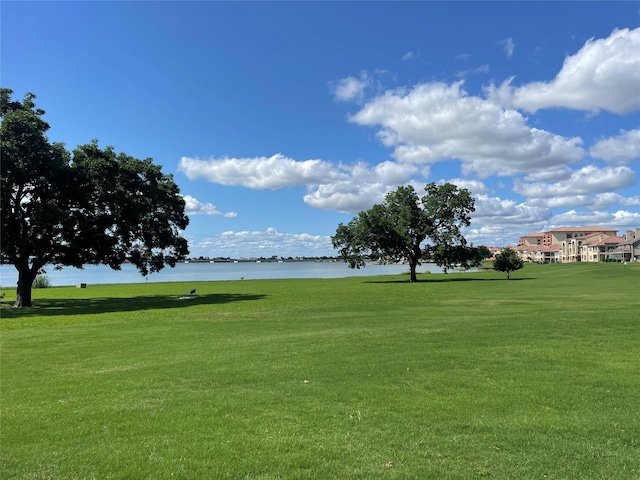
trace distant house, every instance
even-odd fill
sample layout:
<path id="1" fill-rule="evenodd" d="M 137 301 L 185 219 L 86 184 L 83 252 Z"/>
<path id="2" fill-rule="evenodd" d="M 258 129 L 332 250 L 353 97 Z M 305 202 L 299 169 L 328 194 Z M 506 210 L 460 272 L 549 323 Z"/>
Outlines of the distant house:
<path id="1" fill-rule="evenodd" d="M 537 232 L 535 233 L 531 233 L 524 236 L 520 237 L 518 246 L 523 246 L 546 245 L 550 244 L 550 236 L 548 239 L 545 232 Z"/>
<path id="2" fill-rule="evenodd" d="M 627 232 L 624 237 L 616 235 L 618 230 L 595 226 L 587 226 L 585 227 L 561 227 L 549 231 L 532 233 L 520 237 L 518 247 L 515 249 L 525 261 L 544 263 L 595 262 L 614 260 L 640 260 L 640 228 Z"/>
<path id="3" fill-rule="evenodd" d="M 519 245 L 515 249 L 523 260 L 526 261 L 538 263 L 559 263 L 560 261 L 562 250 L 560 246 L 556 245 Z"/>
<path id="4" fill-rule="evenodd" d="M 640 227 L 633 230 L 627 231 L 621 242 L 611 251 L 608 253 L 611 259 L 619 261 L 640 261 Z"/>
<path id="5" fill-rule="evenodd" d="M 625 238 L 616 235 L 611 236 L 601 233 L 592 235 L 583 240 L 581 250 L 581 261 L 596 262 L 606 261 L 613 258 L 612 253 Z"/>

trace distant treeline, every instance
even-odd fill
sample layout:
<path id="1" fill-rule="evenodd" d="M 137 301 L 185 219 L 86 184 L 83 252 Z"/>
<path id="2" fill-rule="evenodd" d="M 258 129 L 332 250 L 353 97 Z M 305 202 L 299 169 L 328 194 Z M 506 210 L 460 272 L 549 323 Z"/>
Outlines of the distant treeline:
<path id="1" fill-rule="evenodd" d="M 249 262 L 253 263 L 258 262 L 307 262 L 311 261 L 322 262 L 334 262 L 343 261 L 338 257 L 330 257 L 326 256 L 316 257 L 280 257 L 276 256 L 268 257 L 242 257 L 238 258 L 224 257 L 205 257 L 201 256 L 199 257 L 193 257 L 185 259 L 184 262 L 195 263 L 234 263 Z"/>

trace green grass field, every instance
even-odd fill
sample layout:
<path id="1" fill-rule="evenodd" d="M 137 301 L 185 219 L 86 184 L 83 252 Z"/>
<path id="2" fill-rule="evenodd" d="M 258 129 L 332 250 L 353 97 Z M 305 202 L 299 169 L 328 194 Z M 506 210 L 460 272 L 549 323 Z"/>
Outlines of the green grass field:
<path id="1" fill-rule="evenodd" d="M 1 479 L 532 479 L 640 479 L 640 264 L 574 264 L 570 265 L 527 265 L 509 280 L 496 272 L 420 276 L 420 283 L 410 284 L 405 276 L 97 286 L 34 290 L 34 309 L 10 309 L 13 292 L 7 290 L 1 312 L 0 413 Z M 197 287 L 198 298 L 179 301 L 180 294 Z"/>

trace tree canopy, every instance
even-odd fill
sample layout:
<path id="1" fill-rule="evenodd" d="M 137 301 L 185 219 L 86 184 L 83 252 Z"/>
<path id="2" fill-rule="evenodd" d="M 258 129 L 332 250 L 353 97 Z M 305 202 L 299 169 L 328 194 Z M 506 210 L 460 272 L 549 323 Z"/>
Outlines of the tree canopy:
<path id="1" fill-rule="evenodd" d="M 507 247 L 495 256 L 495 260 L 492 268 L 497 271 L 504 272 L 509 280 L 513 271 L 523 268 L 524 264 L 523 260 L 515 250 L 509 247 Z"/>
<path id="2" fill-rule="evenodd" d="M 341 257 L 353 268 L 364 267 L 367 259 L 396 262 L 405 261 L 409 264 L 411 282 L 417 281 L 416 268 L 423 260 L 432 262 L 442 267 L 445 272 L 456 266 L 468 267 L 478 265 L 481 259 L 477 249 L 468 246 L 461 229 L 470 225 L 470 215 L 475 209 L 474 200 L 469 191 L 448 183 L 441 185 L 430 183 L 425 188 L 426 194 L 420 199 L 413 186 L 400 186 L 397 190 L 387 193 L 384 203 L 374 205 L 370 210 L 362 211 L 347 224 L 339 224 L 335 235 L 331 237 L 334 248 L 338 249 Z"/>
<path id="3" fill-rule="evenodd" d="M 185 203 L 171 175 L 167 175 L 150 159 L 141 160 L 122 153 L 116 153 L 112 147 L 100 148 L 97 139 L 68 153 L 63 143 L 51 143 L 45 135 L 50 126 L 42 119 L 45 112 L 35 106 L 35 95 L 28 93 L 21 102 L 11 100 L 12 90 L 4 88 L 0 90 L 1 138 L 2 162 L 0 166 L 1 188 L 0 193 L 1 231 L 0 252 L 4 261 L 11 262 L 18 271 L 16 306 L 31 306 L 31 286 L 36 276 L 47 264 L 55 267 L 70 266 L 80 268 L 86 264 L 106 264 L 117 270 L 125 261 L 134 264 L 143 275 L 161 270 L 167 264 L 172 266 L 188 253 L 187 241 L 180 235 L 189 223 L 184 211 Z"/>

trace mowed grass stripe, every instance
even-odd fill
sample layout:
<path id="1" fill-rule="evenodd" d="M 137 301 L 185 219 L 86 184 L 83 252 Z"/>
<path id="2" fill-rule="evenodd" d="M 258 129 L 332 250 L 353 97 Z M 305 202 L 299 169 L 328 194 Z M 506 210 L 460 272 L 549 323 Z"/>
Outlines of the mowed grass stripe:
<path id="1" fill-rule="evenodd" d="M 0 478 L 249 478 L 261 479 L 494 478 L 637 479 L 640 475 L 640 424 L 638 415 L 640 375 L 639 266 L 614 264 L 527 266 L 510 281 L 495 272 L 421 276 L 418 284 L 409 284 L 406 275 L 339 279 L 279 280 L 100 286 L 85 289 L 57 288 L 34 291 L 35 308 L 25 311 L 2 307 L 0 376 L 2 468 Z M 189 288 L 197 288 L 197 299 L 177 300 Z"/>

